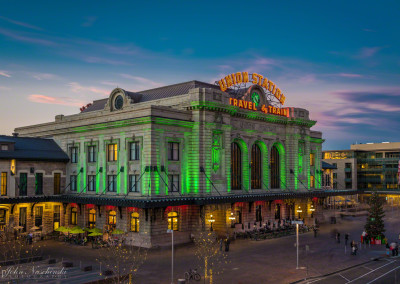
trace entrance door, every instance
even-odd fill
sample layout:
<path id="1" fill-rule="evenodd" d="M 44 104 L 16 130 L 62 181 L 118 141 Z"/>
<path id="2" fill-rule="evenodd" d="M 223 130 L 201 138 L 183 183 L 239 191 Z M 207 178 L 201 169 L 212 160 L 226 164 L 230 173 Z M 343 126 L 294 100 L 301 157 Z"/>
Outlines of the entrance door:
<path id="1" fill-rule="evenodd" d="M 53 230 L 55 230 L 60 227 L 60 205 L 54 205 L 53 222 Z"/>
<path id="2" fill-rule="evenodd" d="M 26 232 L 27 216 L 27 208 L 25 207 L 20 207 L 19 210 L 19 226 L 23 227 L 23 232 Z"/>

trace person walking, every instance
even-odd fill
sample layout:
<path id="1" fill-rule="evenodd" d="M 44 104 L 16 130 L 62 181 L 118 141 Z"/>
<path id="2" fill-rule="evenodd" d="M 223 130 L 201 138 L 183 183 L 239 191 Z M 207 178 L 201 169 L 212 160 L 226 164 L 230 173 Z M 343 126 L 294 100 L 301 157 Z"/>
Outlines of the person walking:
<path id="1" fill-rule="evenodd" d="M 347 232 L 345 235 L 345 245 L 346 247 L 348 242 L 349 236 L 349 235 Z"/>
<path id="2" fill-rule="evenodd" d="M 317 236 L 317 229 L 314 225 L 313 232 L 314 230 L 314 238 L 318 237 Z"/>
<path id="3" fill-rule="evenodd" d="M 396 243 L 394 242 L 393 241 L 390 245 L 390 249 L 392 252 L 392 256 L 395 256 Z"/>
<path id="4" fill-rule="evenodd" d="M 336 235 L 337 244 L 338 243 L 340 243 L 340 235 L 339 231 Z"/>

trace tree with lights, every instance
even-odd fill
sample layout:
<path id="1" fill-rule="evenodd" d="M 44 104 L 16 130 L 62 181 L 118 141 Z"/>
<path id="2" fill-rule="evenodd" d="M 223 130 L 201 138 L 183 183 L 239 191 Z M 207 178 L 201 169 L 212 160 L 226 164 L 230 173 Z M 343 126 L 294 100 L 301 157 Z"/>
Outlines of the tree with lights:
<path id="1" fill-rule="evenodd" d="M 147 250 L 139 246 L 126 245 L 122 244 L 124 242 L 110 242 L 108 247 L 99 250 L 99 256 L 97 260 L 100 264 L 101 267 L 105 268 L 105 279 L 109 279 L 113 283 L 133 283 L 133 278 L 142 264 L 144 263 L 147 257 Z"/>
<path id="2" fill-rule="evenodd" d="M 370 207 L 368 210 L 369 215 L 368 213 L 367 221 L 365 225 L 365 230 L 369 236 L 375 239 L 375 238 L 380 237 L 381 239 L 385 238 L 383 233 L 385 232 L 384 225 L 383 217 L 385 216 L 383 208 L 383 200 L 376 191 L 374 191 L 371 196 L 369 203 Z"/>
<path id="3" fill-rule="evenodd" d="M 215 233 L 210 231 L 211 232 L 202 232 L 198 233 L 194 240 L 195 246 L 195 253 L 198 258 L 201 262 L 202 267 L 204 263 L 204 275 L 205 281 L 208 277 L 210 284 L 213 282 L 213 276 L 219 274 L 223 273 L 223 265 L 228 263 L 227 254 L 221 251 L 219 242 L 217 240 Z"/>

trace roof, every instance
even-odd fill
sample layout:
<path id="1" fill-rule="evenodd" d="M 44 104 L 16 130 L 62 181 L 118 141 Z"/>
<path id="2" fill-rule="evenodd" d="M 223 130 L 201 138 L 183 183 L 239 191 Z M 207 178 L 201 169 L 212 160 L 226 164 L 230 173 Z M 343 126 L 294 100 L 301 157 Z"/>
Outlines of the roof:
<path id="1" fill-rule="evenodd" d="M 10 143 L 14 143 L 14 150 L 4 151 L 0 151 L 0 159 L 15 159 L 19 160 L 42 161 L 53 161 L 68 162 L 69 158 L 67 154 L 62 150 L 54 140 L 50 139 L 23 137 L 6 136 L 0 135 L 0 141 L 2 141 Z"/>
<path id="2" fill-rule="evenodd" d="M 337 169 L 337 166 L 332 165 L 326 162 L 322 161 L 322 169 Z"/>
<path id="3" fill-rule="evenodd" d="M 146 102 L 154 100 L 162 99 L 181 95 L 189 93 L 189 90 L 197 88 L 210 88 L 218 90 L 220 89 L 219 86 L 212 84 L 194 80 L 190 81 L 166 86 L 137 92 L 133 92 L 124 90 L 125 93 L 136 103 Z M 104 99 L 93 101 L 93 104 L 81 112 L 88 112 L 100 110 L 104 109 L 105 106 L 108 100 L 108 98 Z"/>

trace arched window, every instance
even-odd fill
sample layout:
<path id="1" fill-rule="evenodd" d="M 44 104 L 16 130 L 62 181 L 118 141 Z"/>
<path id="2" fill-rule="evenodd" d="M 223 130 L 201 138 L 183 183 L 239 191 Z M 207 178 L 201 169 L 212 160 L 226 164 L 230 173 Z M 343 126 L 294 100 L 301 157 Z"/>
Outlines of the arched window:
<path id="1" fill-rule="evenodd" d="M 131 216 L 130 221 L 130 231 L 135 232 L 139 232 L 139 213 L 135 212 L 132 212 L 130 216 Z"/>
<path id="2" fill-rule="evenodd" d="M 168 229 L 176 231 L 178 230 L 178 213 L 176 212 L 169 212 L 168 215 Z"/>
<path id="3" fill-rule="evenodd" d="M 111 211 L 109 212 L 108 221 L 109 229 L 112 230 L 114 230 L 116 227 L 116 211 Z"/>
<path id="4" fill-rule="evenodd" d="M 279 152 L 275 145 L 274 147 L 273 145 L 271 152 L 270 167 L 271 184 L 271 188 L 276 189 L 280 188 L 280 161 Z"/>
<path id="5" fill-rule="evenodd" d="M 260 189 L 262 188 L 261 183 L 261 177 L 262 179 L 261 170 L 261 152 L 259 147 L 257 144 L 253 144 L 251 154 L 251 188 L 254 189 Z"/>
<path id="6" fill-rule="evenodd" d="M 4 209 L 0 209 L 0 231 L 3 231 L 5 229 L 6 223 L 6 210 Z"/>
<path id="7" fill-rule="evenodd" d="M 73 207 L 71 209 L 71 217 L 70 221 L 71 225 L 77 225 L 77 208 Z"/>
<path id="8" fill-rule="evenodd" d="M 96 211 L 95 209 L 91 209 L 89 210 L 88 223 L 88 227 L 90 228 L 94 228 L 96 224 Z"/>
<path id="9" fill-rule="evenodd" d="M 242 178 L 242 162 L 241 151 L 239 145 L 235 142 L 234 141 L 231 145 L 231 186 L 232 190 L 241 190 Z"/>

